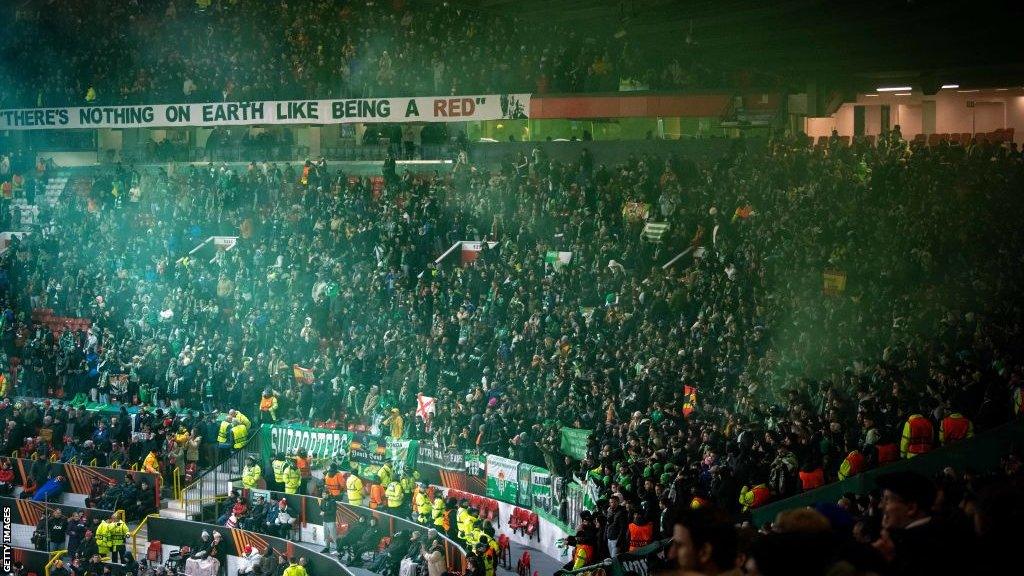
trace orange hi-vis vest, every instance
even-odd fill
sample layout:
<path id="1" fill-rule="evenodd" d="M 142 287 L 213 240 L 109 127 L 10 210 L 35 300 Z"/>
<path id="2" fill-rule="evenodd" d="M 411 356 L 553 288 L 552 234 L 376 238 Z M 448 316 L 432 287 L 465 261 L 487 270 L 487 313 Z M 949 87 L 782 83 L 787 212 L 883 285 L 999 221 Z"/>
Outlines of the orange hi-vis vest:
<path id="1" fill-rule="evenodd" d="M 631 523 L 628 525 L 629 539 L 629 547 L 628 551 L 633 551 L 649 544 L 653 541 L 653 524 L 649 523 L 641 525 Z"/>
<path id="2" fill-rule="evenodd" d="M 299 456 L 295 456 L 294 459 L 296 469 L 298 470 L 302 478 L 309 478 L 311 475 L 310 463 L 308 458 L 303 457 Z"/>
<path id="3" fill-rule="evenodd" d="M 370 486 L 369 501 L 369 507 L 372 509 L 376 509 L 384 504 L 386 497 L 384 487 L 379 484 L 373 484 Z"/>
<path id="4" fill-rule="evenodd" d="M 345 481 L 344 476 L 341 472 L 337 472 L 333 475 L 325 475 L 324 480 L 325 489 L 329 495 L 338 497 L 345 488 Z"/>
<path id="5" fill-rule="evenodd" d="M 810 471 L 799 471 L 799 477 L 803 490 L 808 491 L 823 486 L 825 482 L 823 470 L 821 467 L 815 469 Z"/>
<path id="6" fill-rule="evenodd" d="M 742 487 L 739 499 L 740 504 L 744 506 L 744 511 L 762 506 L 771 498 L 771 493 L 768 487 L 764 484 L 758 484 L 752 488 Z"/>
<path id="7" fill-rule="evenodd" d="M 902 458 L 910 458 L 917 455 L 929 452 L 932 448 L 934 433 L 934 429 L 932 423 L 926 418 L 919 414 L 913 414 L 907 420 L 904 426 L 900 449 Z"/>
<path id="8" fill-rule="evenodd" d="M 967 438 L 973 437 L 973 425 L 970 420 L 958 413 L 953 413 L 943 419 L 940 428 L 940 441 L 943 445 Z"/>
<path id="9" fill-rule="evenodd" d="M 261 398 L 260 405 L 259 407 L 260 411 L 268 412 L 272 409 L 273 405 L 275 399 L 274 396 L 265 396 Z"/>
<path id="10" fill-rule="evenodd" d="M 888 443 L 876 445 L 877 459 L 877 464 L 881 465 L 897 461 L 900 457 L 898 448 L 896 444 L 892 442 Z"/>
<path id="11" fill-rule="evenodd" d="M 865 461 L 864 457 L 857 449 L 850 452 L 841 464 L 838 473 L 839 480 L 844 480 L 860 473 L 865 469 Z"/>

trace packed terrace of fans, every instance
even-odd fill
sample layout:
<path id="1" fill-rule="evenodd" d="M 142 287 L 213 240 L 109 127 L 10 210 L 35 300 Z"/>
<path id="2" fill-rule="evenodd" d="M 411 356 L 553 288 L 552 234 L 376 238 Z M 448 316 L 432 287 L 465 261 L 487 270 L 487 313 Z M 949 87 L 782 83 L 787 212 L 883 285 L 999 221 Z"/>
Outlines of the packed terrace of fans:
<path id="1" fill-rule="evenodd" d="M 252 164 L 237 172 L 225 166 L 123 169 L 99 179 L 88 195 L 70 191 L 42 221 L 53 221 L 9 253 L 5 352 L 23 363 L 18 393 L 39 397 L 62 388 L 66 398 L 113 380 L 101 374 L 129 374 L 122 399 L 140 398 L 167 408 L 242 408 L 254 413 L 264 388 L 279 395 L 281 419 L 370 423 L 398 407 L 408 436 L 427 437 L 415 412 L 417 392 L 439 398 L 431 436 L 446 445 L 508 455 L 569 475 L 595 472 L 604 490 L 638 495 L 655 515 L 661 496 L 706 498 L 738 512 L 740 487 L 765 483 L 774 498 L 800 491 L 799 472 L 822 468 L 826 480 L 835 480 L 850 450 L 860 449 L 869 468 L 879 457 L 878 445 L 898 444 L 906 418 L 917 413 L 936 420 L 958 411 L 982 431 L 1009 419 L 1022 366 L 1014 342 L 1020 335 L 1019 277 L 1020 238 L 1016 220 L 1021 158 L 987 145 L 914 150 L 894 137 L 874 147 L 810 149 L 786 141 L 747 151 L 742 145 L 710 164 L 675 158 L 625 158 L 620 166 L 596 166 L 588 153 L 570 165 L 549 161 L 539 152 L 492 172 L 460 162 L 452 175 L 390 175 L 378 196 L 369 184 L 311 163 L 305 185 L 294 168 Z M 93 320 L 93 330 L 61 353 L 62 343 L 30 320 L 34 307 Z M 660 248 L 642 239 L 642 225 L 623 216 L 626 201 L 646 202 L 672 228 Z M 594 428 L 588 461 L 574 462 L 558 457 L 557 426 Z M 431 262 L 454 242 L 488 237 L 498 241 L 469 267 Z M 212 261 L 181 257 L 210 235 L 242 235 L 238 246 Z M 849 281 L 842 296 L 822 295 L 822 269 L 844 270 Z M 310 366 L 317 381 L 309 387 L 295 384 L 290 365 Z M 557 270 L 544 259 L 547 251 L 572 251 L 572 260 Z M 683 418 L 684 385 L 696 388 L 696 410 Z M 697 248 L 666 271 L 660 265 L 686 247 Z"/>
<path id="2" fill-rule="evenodd" d="M 466 10 L 439 2 L 351 2 L 320 0 L 314 2 L 216 1 L 203 11 L 191 0 L 164 0 L 138 3 L 86 0 L 55 10 L 42 10 L 37 21 L 13 20 L 5 22 L 6 49 L 0 108 L 98 104 L 221 101 L 524 92 L 595 92 L 619 90 L 621 79 L 653 88 L 713 87 L 722 85 L 724 77 L 705 68 L 695 53 L 682 52 L 658 65 L 635 43 L 601 32 L 590 38 L 570 24 L 528 22 L 514 15 Z"/>

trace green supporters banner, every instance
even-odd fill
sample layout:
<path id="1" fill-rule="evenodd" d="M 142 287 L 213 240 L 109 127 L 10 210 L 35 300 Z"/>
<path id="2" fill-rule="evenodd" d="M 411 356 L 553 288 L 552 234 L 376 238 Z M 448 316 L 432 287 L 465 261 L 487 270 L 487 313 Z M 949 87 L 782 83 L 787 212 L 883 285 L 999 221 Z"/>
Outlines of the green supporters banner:
<path id="1" fill-rule="evenodd" d="M 531 473 L 530 491 L 532 499 L 533 509 L 538 512 L 542 511 L 551 514 L 557 514 L 557 506 L 554 501 L 552 489 L 552 477 L 549 471 L 537 467 L 533 467 Z"/>
<path id="2" fill-rule="evenodd" d="M 482 478 L 486 476 L 486 462 L 485 455 L 478 453 L 467 451 L 464 454 L 464 458 L 465 472 L 468 477 Z"/>
<path id="3" fill-rule="evenodd" d="M 352 434 L 346 431 L 323 429 L 292 424 L 290 425 L 264 425 L 260 435 L 261 439 L 260 444 L 262 458 L 265 465 L 269 465 L 275 453 L 282 452 L 286 453 L 299 448 L 305 448 L 308 454 L 316 459 L 329 458 L 338 453 L 347 454 Z"/>
<path id="4" fill-rule="evenodd" d="M 518 494 L 517 498 L 519 507 L 532 508 L 532 491 L 531 486 L 533 466 L 529 464 L 521 463 L 518 467 Z"/>
<path id="5" fill-rule="evenodd" d="M 486 455 L 486 469 L 487 479 L 486 496 L 513 504 L 517 503 L 518 490 L 519 486 L 518 473 L 519 461 L 492 455 Z"/>
<path id="6" fill-rule="evenodd" d="M 563 427 L 561 431 L 560 451 L 564 454 L 578 460 L 582 460 L 586 458 L 588 440 L 592 430 Z"/>
<path id="7" fill-rule="evenodd" d="M 378 472 L 385 462 L 390 462 L 395 474 L 403 474 L 407 470 L 412 470 L 416 467 L 418 442 L 413 440 L 393 440 L 389 438 L 372 436 L 361 434 L 354 434 L 349 447 L 348 455 L 351 462 L 359 464 L 360 475 L 375 481 Z"/>

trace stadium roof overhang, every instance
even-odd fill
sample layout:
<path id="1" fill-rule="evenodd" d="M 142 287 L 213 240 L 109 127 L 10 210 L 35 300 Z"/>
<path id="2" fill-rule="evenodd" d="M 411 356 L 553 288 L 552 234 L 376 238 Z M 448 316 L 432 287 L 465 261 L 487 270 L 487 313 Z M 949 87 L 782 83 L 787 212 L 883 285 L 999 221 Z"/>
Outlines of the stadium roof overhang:
<path id="1" fill-rule="evenodd" d="M 952 82 L 982 86 L 1024 85 L 1024 51 L 1020 50 L 1019 27 L 1024 15 L 1020 0 L 977 0 L 966 4 L 963 0 L 666 0 L 449 0 L 449 3 L 476 10 L 515 15 L 540 22 L 553 21 L 571 24 L 573 30 L 585 36 L 615 35 L 649 47 L 669 58 L 689 52 L 706 64 L 717 64 L 725 69 L 761 77 L 761 82 L 798 86 L 807 81 L 822 81 L 853 90 L 865 90 L 884 79 L 914 80 L 922 85 Z"/>

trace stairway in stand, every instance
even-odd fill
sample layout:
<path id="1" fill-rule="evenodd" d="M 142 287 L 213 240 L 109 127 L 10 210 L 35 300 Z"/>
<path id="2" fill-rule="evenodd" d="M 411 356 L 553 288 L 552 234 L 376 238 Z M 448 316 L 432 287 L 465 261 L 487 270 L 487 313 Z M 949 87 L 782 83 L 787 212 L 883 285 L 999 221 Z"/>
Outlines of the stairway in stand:
<path id="1" fill-rule="evenodd" d="M 160 510 L 160 516 L 165 518 L 176 519 L 191 520 L 190 516 L 186 510 L 184 502 L 181 500 L 176 499 L 167 501 L 167 506 Z"/>

